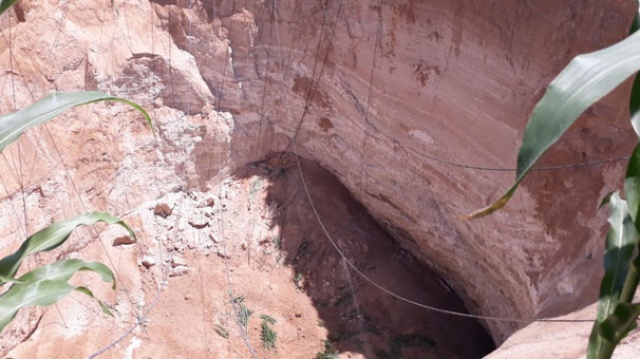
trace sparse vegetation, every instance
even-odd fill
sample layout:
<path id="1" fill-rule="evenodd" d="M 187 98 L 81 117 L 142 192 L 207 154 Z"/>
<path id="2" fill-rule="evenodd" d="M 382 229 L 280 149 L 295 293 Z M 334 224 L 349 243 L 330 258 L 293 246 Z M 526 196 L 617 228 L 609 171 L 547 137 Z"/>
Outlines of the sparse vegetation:
<path id="1" fill-rule="evenodd" d="M 277 322 L 274 318 L 270 316 L 265 314 L 261 314 L 260 318 L 264 321 L 269 323 L 272 324 L 276 324 Z"/>
<path id="2" fill-rule="evenodd" d="M 301 291 L 304 289 L 304 282 L 303 284 L 304 277 L 302 273 L 300 272 L 296 272 L 296 274 L 293 279 L 293 282 L 297 289 Z"/>
<path id="3" fill-rule="evenodd" d="M 268 350 L 274 349 L 277 338 L 277 333 L 271 328 L 269 324 L 275 325 L 277 320 L 267 315 L 263 314 L 260 316 L 262 320 L 261 325 L 261 332 L 260 337 L 264 348 Z"/>
<path id="4" fill-rule="evenodd" d="M 329 340 L 323 340 L 324 347 L 323 351 L 317 353 L 315 358 L 318 359 L 339 359 L 339 352 L 333 345 Z"/>
<path id="5" fill-rule="evenodd" d="M 249 317 L 251 316 L 253 312 L 247 308 L 244 304 L 245 303 L 240 303 L 239 306 L 238 316 L 237 320 L 242 326 L 246 328 L 248 324 Z"/>
<path id="6" fill-rule="evenodd" d="M 216 324 L 214 327 L 214 331 L 220 336 L 225 339 L 227 339 L 229 338 L 229 334 L 226 328 L 220 324 Z"/>
<path id="7" fill-rule="evenodd" d="M 261 189 L 263 184 L 263 180 L 261 178 L 257 178 L 251 183 L 250 192 L 250 196 L 255 196 Z"/>
<path id="8" fill-rule="evenodd" d="M 246 328 L 248 324 L 249 317 L 253 314 L 253 311 L 249 310 L 247 306 L 244 304 L 245 298 L 244 296 L 239 296 L 234 298 L 226 304 L 234 303 L 239 305 L 236 319 L 242 326 Z"/>
<path id="9" fill-rule="evenodd" d="M 302 243 L 299 246 L 294 260 L 296 263 L 300 261 L 300 259 L 304 257 L 306 255 L 310 248 L 309 247 L 309 243 L 308 241 L 303 239 Z"/>
<path id="10" fill-rule="evenodd" d="M 282 239 L 280 235 L 279 235 L 272 237 L 272 243 L 275 249 L 277 250 L 281 250 L 282 248 Z"/>

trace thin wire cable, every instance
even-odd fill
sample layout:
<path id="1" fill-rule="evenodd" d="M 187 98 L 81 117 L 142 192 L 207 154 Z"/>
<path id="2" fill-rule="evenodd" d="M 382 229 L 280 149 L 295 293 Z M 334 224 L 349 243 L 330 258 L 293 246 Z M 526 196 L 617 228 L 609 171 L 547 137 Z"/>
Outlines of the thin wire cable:
<path id="1" fill-rule="evenodd" d="M 12 156 L 14 172 L 16 172 L 16 178 L 19 185 L 20 196 L 22 201 L 22 213 L 24 224 L 24 239 L 30 234 L 29 223 L 29 219 L 26 200 L 23 161 L 24 155 L 21 146 L 21 137 L 16 140 L 18 163 L 17 167 L 15 156 Z M 13 39 L 12 23 L 10 20 L 9 25 L 9 34 L 8 38 L 9 48 L 9 56 L 13 106 L 14 111 L 18 110 L 16 98 L 15 78 L 14 63 L 15 59 L 13 51 Z M 28 270 L 32 270 L 32 260 L 38 266 L 42 265 L 40 258 L 40 253 L 35 253 L 33 257 L 28 257 L 26 261 Z M 67 323 L 64 317 L 63 318 L 57 302 L 54 306 L 59 314 L 66 328 Z M 25 80 L 25 84 L 33 99 L 33 94 Z M 15 65 L 18 69 L 19 73 L 22 74 L 22 72 L 17 61 Z M 0 32 L 7 42 L 3 31 L 0 28 Z M 4 152 L 2 157 L 8 162 Z M 3 179 L 3 183 L 6 192 L 6 186 Z M 34 155 L 37 154 L 38 145 Z M 12 206 L 15 211 L 15 207 L 12 202 Z M 20 222 L 18 221 L 18 225 L 20 228 Z M 38 319 L 37 323 L 41 322 Z M 32 329 L 37 329 L 37 326 Z"/>
<path id="2" fill-rule="evenodd" d="M 16 72 L 14 71 L 12 31 L 12 22 L 9 20 L 8 38 L 0 27 L 0 34 L 8 44 L 11 79 L 13 111 L 17 111 L 17 105 L 15 83 L 15 78 Z M 26 214 L 23 214 L 23 223 L 20 219 L 16 206 L 12 200 L 11 205 L 15 215 L 18 228 L 18 230 L 22 230 L 22 235 L 25 239 L 29 232 L 27 226 L 27 219 Z M 25 200 L 24 187 L 20 179 L 21 177 L 17 172 L 16 177 L 20 187 L 18 191 L 21 193 L 21 198 L 23 205 L 23 212 L 26 211 L 26 204 Z M 3 177 L 0 174 L 0 179 L 7 194 L 8 197 L 10 194 Z M 4 152 L 2 156 L 8 165 L 10 163 Z M 15 157 L 12 156 L 14 172 L 16 172 Z"/>
<path id="3" fill-rule="evenodd" d="M 318 74 L 317 79 L 315 82 L 315 88 L 313 85 L 313 81 L 309 89 L 303 110 L 300 120 L 292 137 L 292 141 L 291 142 L 285 151 L 287 151 L 297 137 L 302 127 L 305 118 L 309 110 L 313 98 L 317 92 L 322 75 L 324 71 L 327 60 L 332 48 L 338 21 L 341 12 L 343 0 L 339 1 L 334 24 L 327 48 L 325 52 L 323 61 Z M 327 14 L 326 11 L 326 6 L 323 0 L 323 17 L 316 53 L 315 61 L 311 79 L 313 80 L 315 75 L 322 42 L 323 32 Z"/>
<path id="4" fill-rule="evenodd" d="M 234 313 L 235 317 L 235 321 L 241 334 L 243 340 L 253 359 L 258 359 L 257 355 L 248 338 L 246 328 L 239 322 L 239 314 L 238 303 L 236 303 L 236 298 L 233 292 L 233 287 L 231 283 L 231 279 L 228 261 L 228 255 L 226 245 L 227 239 L 225 235 L 224 212 L 227 210 L 223 208 L 220 212 L 221 220 L 221 224 L 220 228 L 222 237 L 222 246 L 224 254 L 223 256 L 223 260 L 225 267 L 225 275 L 227 283 L 227 290 Z M 224 181 L 220 182 L 220 194 L 222 195 L 223 191 Z"/>
<path id="5" fill-rule="evenodd" d="M 10 200 L 11 206 L 13 210 L 13 213 L 15 217 L 16 223 L 18 229 L 19 230 L 17 231 L 22 233 L 20 234 L 22 238 L 26 238 L 27 236 L 27 232 L 25 227 L 24 227 L 19 214 L 18 215 L 18 210 L 13 200 Z M 7 194 L 7 198 L 11 197 L 17 193 L 10 194 L 5 181 L 4 178 L 0 172 L 0 181 L 2 184 L 4 189 Z M 6 162 L 7 160 L 4 153 L 2 153 L 3 159 L 4 157 Z"/>
<path id="6" fill-rule="evenodd" d="M 410 147 L 402 147 L 406 150 L 425 158 L 444 165 L 473 170 L 500 172 L 517 172 L 517 168 L 501 167 L 490 167 L 471 165 L 450 161 L 431 155 L 423 153 Z M 529 171 L 544 171 L 566 169 L 597 166 L 615 162 L 629 160 L 631 156 L 622 156 L 608 159 L 599 160 L 581 163 L 575 163 L 559 165 L 534 167 Z M 386 138 L 387 134 L 379 130 Z"/>
<path id="7" fill-rule="evenodd" d="M 556 28 L 561 28 L 560 24 L 562 21 L 557 23 L 553 21 L 550 17 L 545 14 L 540 10 L 531 4 L 531 0 L 526 0 L 526 4 L 535 14 L 539 16 L 545 21 L 552 25 Z M 604 47 L 606 45 L 601 42 L 597 40 L 587 37 L 574 31 L 567 30 L 566 33 L 577 37 L 587 41 Z"/>
<path id="8" fill-rule="evenodd" d="M 69 179 L 72 187 L 84 212 L 88 212 L 89 210 L 84 201 L 80 192 L 58 147 L 55 140 L 52 140 L 52 145 L 62 164 L 66 175 Z M 104 252 L 112 268 L 114 268 L 114 274 L 117 281 L 121 283 L 125 283 L 121 279 L 120 275 L 116 268 L 115 262 L 107 250 L 107 248 L 102 241 L 98 241 Z M 125 286 L 123 289 L 132 307 L 132 311 L 136 314 L 136 317 L 141 316 L 135 308 L 134 302 L 128 289 Z M 96 239 L 99 235 L 99 234 L 94 224 L 90 226 Z M 45 123 L 43 126 L 51 139 L 55 139 Z M 90 112 L 95 113 L 95 108 L 94 106 Z M 30 96 L 34 97 L 32 92 Z"/>
<path id="9" fill-rule="evenodd" d="M 144 313 L 138 313 L 135 307 L 133 300 L 130 295 L 129 291 L 125 288 L 125 293 L 128 298 L 133 310 L 136 315 L 137 321 L 135 325 L 128 331 L 109 345 L 104 348 L 103 347 L 104 351 L 100 351 L 95 353 L 91 356 L 92 358 L 103 353 L 108 350 L 114 346 L 129 335 L 138 327 L 143 323 L 146 318 L 151 310 L 155 305 L 158 299 L 161 290 L 159 289 L 154 296 L 153 303 Z M 69 179 L 84 210 L 87 211 L 87 208 L 81 196 L 73 178 L 70 174 L 63 157 L 62 156 L 54 140 L 53 145 L 55 150 L 60 160 L 60 161 L 56 163 L 54 167 L 56 167 L 60 164 L 62 164 L 67 177 Z M 113 261 L 102 242 L 100 242 L 101 246 L 102 246 L 109 261 L 113 268 L 115 268 L 115 265 Z M 34 101 L 35 97 L 33 91 L 29 86 L 28 83 L 24 83 L 31 96 Z M 163 269 L 163 283 L 165 282 L 168 274 L 166 266 Z M 42 125 L 49 136 L 49 137 L 53 139 L 53 136 L 49 130 L 46 124 Z M 112 36 L 112 42 L 114 38 L 116 30 L 118 29 L 117 24 L 114 24 L 114 33 Z M 117 280 L 121 282 L 119 274 L 116 270 L 115 273 Z M 94 232 L 94 235 L 97 236 L 98 234 L 94 226 L 91 226 Z M 7 192 L 6 184 L 4 184 L 4 179 L 2 179 L 3 184 L 5 188 L 5 192 Z M 18 63 L 16 63 L 19 72 L 22 73 Z M 57 38 L 61 32 L 61 27 L 59 27 L 58 32 Z M 39 71 L 44 77 L 44 73 L 40 67 Z M 52 48 L 51 55 L 55 56 L 55 52 Z M 23 180 L 20 180 L 21 189 L 23 187 Z M 127 42 L 127 44 L 132 52 L 131 44 Z M 154 139 L 157 148 L 157 139 L 154 135 Z M 24 197 L 24 188 L 20 191 Z M 14 162 L 14 168 L 23 168 L 20 166 L 15 166 Z M 92 109 L 92 112 L 95 112 L 95 104 Z M 57 41 L 56 40 L 54 47 L 54 50 L 57 45 Z M 83 134 L 86 126 L 85 123 L 85 128 L 84 126 L 82 132 Z M 123 35 L 128 38 L 123 30 Z M 162 261 L 162 257 L 162 252 L 160 252 L 161 260 Z M 101 30 L 100 38 L 102 38 L 102 32 Z M 63 317 L 62 319 L 64 322 L 65 320 Z M 18 148 L 19 152 L 20 150 L 19 146 Z M 127 15 L 125 12 L 125 17 Z M 128 21 L 128 17 L 126 20 Z M 5 159 L 6 162 L 6 156 Z"/>
<path id="10" fill-rule="evenodd" d="M 296 142 L 294 140 L 291 147 L 293 151 L 301 181 L 308 201 L 311 207 L 315 217 L 325 236 L 339 255 L 344 259 L 348 266 L 364 280 L 383 292 L 397 299 L 424 309 L 443 314 L 462 317 L 500 322 L 521 322 L 525 323 L 538 322 L 556 322 L 560 323 L 579 322 L 594 322 L 594 320 L 586 319 L 578 319 L 574 320 L 564 319 L 526 319 L 481 315 L 477 315 L 461 312 L 439 308 L 411 300 L 393 292 L 370 278 L 353 264 L 346 256 L 339 247 L 326 228 L 320 216 L 312 198 L 305 179 L 296 146 Z"/>
<path id="11" fill-rule="evenodd" d="M 250 342 L 246 331 L 237 319 L 239 318 L 239 310 L 234 300 L 233 287 L 231 281 L 226 245 L 226 239 L 224 231 L 224 215 L 225 209 L 220 210 L 221 220 L 221 228 L 223 255 L 223 260 L 225 267 L 225 277 L 227 284 L 227 291 L 231 301 L 241 338 L 251 355 L 252 359 L 258 359 L 256 352 Z M 223 76 L 221 82 L 220 91 L 217 99 L 216 110 L 220 111 L 224 98 L 224 89 L 226 81 L 227 70 L 227 66 L 232 64 L 233 59 L 231 49 L 229 46 L 223 67 Z M 216 141 L 212 141 L 211 148 L 212 150 L 208 152 L 209 154 L 206 179 L 210 178 L 210 174 L 212 167 L 211 165 L 213 157 L 213 147 Z M 219 167 L 222 163 L 222 151 L 217 151 L 218 155 L 218 161 Z M 220 191 L 220 199 L 222 196 L 224 181 L 221 181 L 219 189 Z M 216 10 L 215 1 L 213 7 L 215 17 Z"/>
<path id="12" fill-rule="evenodd" d="M 295 134 L 291 142 L 291 147 L 295 155 L 297 165 L 303 186 L 306 194 L 317 220 L 326 236 L 336 250 L 350 267 L 365 280 L 390 295 L 396 298 L 423 308 L 446 314 L 454 315 L 479 319 L 499 321 L 539 322 L 593 322 L 593 320 L 566 320 L 544 319 L 516 319 L 474 315 L 441 309 L 418 303 L 402 297 L 390 291 L 376 283 L 356 268 L 354 264 L 349 261 L 333 240 L 325 228 L 313 202 L 305 181 L 296 146 L 295 145 L 296 136 L 301 126 L 307 111 L 306 105 L 305 110 Z M 407 149 L 419 155 L 445 165 L 475 170 L 492 171 L 517 171 L 513 168 L 475 166 L 449 161 L 425 154 L 411 148 Z M 553 170 L 569 168 L 594 166 L 629 159 L 629 157 L 618 157 L 615 158 L 590 162 L 553 166 L 546 166 L 533 168 L 532 170 L 542 171 L 543 170 Z M 122 336 L 122 340 L 141 324 L 137 323 L 126 334 Z M 155 304 L 157 296 L 155 296 L 151 307 L 144 313 L 148 313 Z M 322 68 L 315 88 L 317 90 L 322 72 Z M 329 48 L 325 57 L 325 62 L 329 51 Z M 307 97 L 309 101 L 313 97 Z M 225 70 L 227 65 L 225 61 Z M 223 78 L 223 87 L 224 85 L 224 76 Z"/>
<path id="13" fill-rule="evenodd" d="M 106 346 L 102 348 L 94 353 L 88 356 L 87 359 L 92 359 L 97 357 L 103 354 L 114 347 L 123 340 L 133 333 L 133 331 L 144 323 L 144 317 L 145 319 L 156 305 L 162 288 L 159 288 L 147 310 L 142 313 L 142 317 L 138 319 L 134 325 L 128 330 L 116 339 Z M 161 287 L 164 286 L 164 282 L 167 280 L 163 280 L 163 283 L 161 283 Z"/>
<path id="14" fill-rule="evenodd" d="M 156 241 L 160 261 L 163 265 L 162 270 L 162 279 L 158 285 L 156 292 L 149 307 L 140 314 L 136 313 L 136 322 L 126 331 L 110 343 L 87 357 L 87 359 L 93 359 L 103 354 L 112 349 L 135 331 L 139 327 L 145 323 L 151 312 L 155 307 L 163 291 L 167 286 L 169 261 L 171 261 L 171 254 L 168 255 L 168 261 L 165 261 L 165 257 L 163 251 L 162 241 Z M 153 5 L 150 2 L 151 40 L 152 53 L 155 53 L 155 33 Z M 158 173 L 157 168 L 158 158 L 154 155 L 154 185 L 157 186 L 158 180 Z M 154 139 L 153 137 L 154 148 L 159 148 L 158 141 L 155 130 L 153 130 Z M 151 72 L 155 74 L 155 62 L 151 61 Z M 118 216 L 120 219 L 128 213 L 123 213 Z M 180 221 L 180 215 L 177 216 L 176 223 Z M 174 225 L 174 231 L 177 231 L 178 226 Z M 153 98 L 152 104 L 158 98 Z M 157 226 L 157 218 L 156 223 Z"/>
<path id="15" fill-rule="evenodd" d="M 310 107 L 312 98 L 316 94 L 334 38 L 341 7 L 343 2 L 340 1 L 329 44 L 322 63 L 315 85 L 310 86 L 301 117 L 292 138 L 291 144 L 298 136 Z M 429 154 L 405 146 L 404 149 L 432 161 L 445 165 L 453 167 L 491 172 L 518 172 L 517 168 L 494 166 L 484 166 L 472 165 L 448 160 Z M 590 167 L 616 162 L 628 160 L 631 156 L 622 156 L 608 159 L 598 160 L 581 163 L 574 163 L 557 165 L 533 167 L 530 171 L 542 171 Z M 314 64 L 314 69 L 312 73 L 312 79 L 314 78 L 322 41 L 326 14 L 326 6 L 325 8 L 320 33 L 320 37 L 318 43 L 316 53 L 316 60 Z M 370 122 L 366 123 L 389 140 L 395 143 L 397 140 Z M 276 16 L 276 37 L 280 37 L 278 25 L 278 19 Z M 290 143 L 284 151 L 285 152 L 290 149 L 291 145 Z M 363 125 L 363 131 L 367 130 Z"/>
<path id="16" fill-rule="evenodd" d="M 382 29 L 382 7 L 379 3 L 378 8 L 378 21 L 374 46 L 370 73 L 366 106 L 363 121 L 363 137 L 361 151 L 361 158 L 360 175 L 359 188 L 361 193 L 363 191 L 364 183 L 364 167 L 366 147 L 366 142 L 368 135 L 369 114 L 372 94 L 372 87 L 376 65 L 376 60 L 379 42 Z"/>
<path id="17" fill-rule="evenodd" d="M 490 321 L 501 322 L 513 322 L 528 323 L 535 322 L 568 323 L 574 323 L 578 322 L 593 323 L 593 319 L 553 319 L 549 318 L 535 319 L 530 319 L 516 318 L 482 315 L 478 315 L 435 307 L 418 302 L 404 297 L 388 289 L 372 279 L 364 273 L 350 261 L 337 244 L 326 228 L 319 214 L 311 195 L 303 173 L 302 167 L 296 145 L 296 136 L 302 124 L 306 110 L 305 108 L 296 133 L 292 137 L 291 144 L 287 147 L 292 149 L 305 194 L 316 219 L 326 238 L 344 261 L 350 268 L 364 280 L 386 294 L 407 303 L 433 312 L 460 317 Z M 333 30 L 335 35 L 335 27 L 337 27 L 337 19 Z M 321 73 L 316 82 L 319 84 Z M 312 94 L 309 94 L 308 102 Z M 324 60 L 326 63 L 326 55 Z"/>

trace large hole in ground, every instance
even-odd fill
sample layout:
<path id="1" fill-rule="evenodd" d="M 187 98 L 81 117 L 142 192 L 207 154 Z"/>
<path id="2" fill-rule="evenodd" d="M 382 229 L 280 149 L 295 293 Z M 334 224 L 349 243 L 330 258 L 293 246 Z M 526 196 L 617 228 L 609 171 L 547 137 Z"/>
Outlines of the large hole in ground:
<path id="1" fill-rule="evenodd" d="M 239 168 L 233 178 L 224 179 L 207 191 L 179 190 L 142 205 L 124 215 L 123 219 L 136 227 L 138 242 L 134 244 L 116 244 L 120 228 L 109 227 L 101 236 L 103 242 L 92 240 L 70 251 L 75 257 L 115 264 L 113 269 L 118 275 L 118 291 L 114 292 L 89 277 L 87 282 L 99 297 L 114 305 L 116 317 L 102 316 L 99 308 L 89 297 L 77 296 L 61 301 L 58 306 L 20 314 L 0 343 L 0 354 L 15 358 L 52 357 L 59 353 L 72 353 L 74 357 L 85 357 L 108 346 L 111 357 L 165 357 L 238 359 L 251 358 L 250 349 L 261 359 L 349 358 L 354 359 L 415 358 L 479 358 L 490 352 L 494 346 L 487 332 L 476 320 L 435 313 L 394 298 L 367 282 L 348 265 L 327 240 L 307 199 L 294 157 L 288 155 L 276 155 L 265 161 Z M 347 259 L 365 275 L 399 296 L 432 306 L 458 312 L 465 312 L 462 301 L 445 287 L 429 269 L 402 249 L 388 234 L 383 231 L 334 176 L 313 162 L 302 160 L 302 169 L 319 216 Z M 263 327 L 268 325 L 275 332 L 269 347 Z M 141 327 L 132 330 L 138 312 L 143 314 Z"/>
<path id="2" fill-rule="evenodd" d="M 343 353 L 359 353 L 364 358 L 481 358 L 495 348 L 488 333 L 476 320 L 434 312 L 395 298 L 369 282 L 349 266 L 347 259 L 366 276 L 391 292 L 409 300 L 452 311 L 467 312 L 462 302 L 437 275 L 406 251 L 368 215 L 366 209 L 358 203 L 333 175 L 314 162 L 301 158 L 301 167 L 316 210 L 326 230 L 344 254 L 344 259 L 327 238 L 307 198 L 295 158 L 289 154 L 278 154 L 265 161 L 248 166 L 239 171 L 242 178 L 261 176 L 270 182 L 266 203 L 273 211 L 272 225 L 279 228 L 279 235 L 273 240 L 282 251 L 284 262 L 294 270 L 293 284 L 310 298 L 320 318 L 318 324 L 328 330 L 325 353 L 329 359 L 332 351 Z"/>

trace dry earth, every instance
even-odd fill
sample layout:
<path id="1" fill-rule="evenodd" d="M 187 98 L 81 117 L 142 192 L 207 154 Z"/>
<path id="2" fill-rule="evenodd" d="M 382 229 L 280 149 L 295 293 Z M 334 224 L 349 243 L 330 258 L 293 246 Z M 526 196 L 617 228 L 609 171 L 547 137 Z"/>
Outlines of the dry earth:
<path id="1" fill-rule="evenodd" d="M 269 161 L 240 169 L 233 179 L 222 182 L 215 192 L 176 192 L 125 214 L 125 219 L 136 227 L 141 240 L 135 244 L 113 245 L 119 231 L 111 228 L 101 234 L 102 245 L 95 243 L 66 256 L 112 261 L 121 280 L 116 298 L 105 288 L 99 292 L 117 312 L 115 320 L 102 315 L 96 304 L 77 295 L 38 314 L 33 334 L 5 356 L 16 358 L 85 358 L 115 340 L 132 326 L 136 316 L 150 309 L 141 320 L 143 325 L 99 358 L 251 358 L 236 320 L 241 304 L 251 311 L 247 326 L 248 342 L 260 358 L 312 358 L 324 350 L 323 340 L 341 353 L 340 358 L 478 358 L 492 350 L 491 339 L 475 320 L 433 313 L 395 299 L 366 282 L 350 269 L 325 237 L 309 204 L 292 156 L 276 155 Z M 302 169 L 324 225 L 348 260 L 375 282 L 410 300 L 455 311 L 465 311 L 462 303 L 432 272 L 394 242 L 366 213 L 332 175 L 307 161 Z M 264 313 L 277 321 L 271 326 L 278 336 L 273 350 L 265 350 L 261 341 L 261 318 Z M 234 308 L 231 298 L 243 298 Z"/>

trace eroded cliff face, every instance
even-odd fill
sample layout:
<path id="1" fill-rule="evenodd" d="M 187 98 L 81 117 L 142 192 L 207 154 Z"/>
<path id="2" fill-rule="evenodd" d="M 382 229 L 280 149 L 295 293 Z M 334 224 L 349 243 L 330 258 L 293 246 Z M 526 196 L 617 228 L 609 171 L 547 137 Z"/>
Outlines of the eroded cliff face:
<path id="1" fill-rule="evenodd" d="M 4 214 L 20 201 L 19 191 L 33 187 L 27 199 L 51 209 L 29 215 L 31 229 L 87 206 L 122 212 L 175 190 L 206 190 L 240 166 L 274 152 L 290 151 L 294 135 L 298 152 L 332 172 L 400 244 L 429 265 L 461 296 L 472 313 L 495 317 L 526 318 L 563 314 L 594 302 L 601 270 L 604 217 L 595 210 L 600 197 L 619 183 L 623 163 L 533 172 L 506 209 L 481 221 L 461 221 L 458 217 L 496 199 L 514 178 L 515 156 L 527 117 L 549 82 L 574 55 L 606 46 L 625 36 L 633 9 L 631 2 L 615 1 L 606 3 L 565 0 L 548 5 L 537 1 L 274 1 L 116 1 L 117 14 L 105 4 L 87 0 L 63 2 L 20 1 L 14 15 L 0 18 L 6 45 L 0 52 L 1 111 L 19 109 L 51 91 L 94 89 L 132 98 L 151 110 L 157 129 L 155 141 L 135 114 L 122 106 L 101 105 L 77 111 L 75 117 L 29 134 L 21 143 L 24 159 L 11 149 L 3 166 L 25 163 L 12 177 L 4 178 L 8 199 L 2 202 Z M 550 166 L 602 160 L 627 155 L 634 141 L 626 119 L 625 94 L 618 93 L 591 108 L 541 163 Z M 498 344 L 523 324 L 489 320 L 485 323 Z M 81 193 L 82 202 L 63 203 L 63 193 Z M 68 171 L 53 171 L 60 161 L 55 153 L 62 153 Z M 34 157 L 47 162 L 43 169 L 27 166 Z M 18 219 L 5 217 L 7 228 L 18 228 Z"/>

